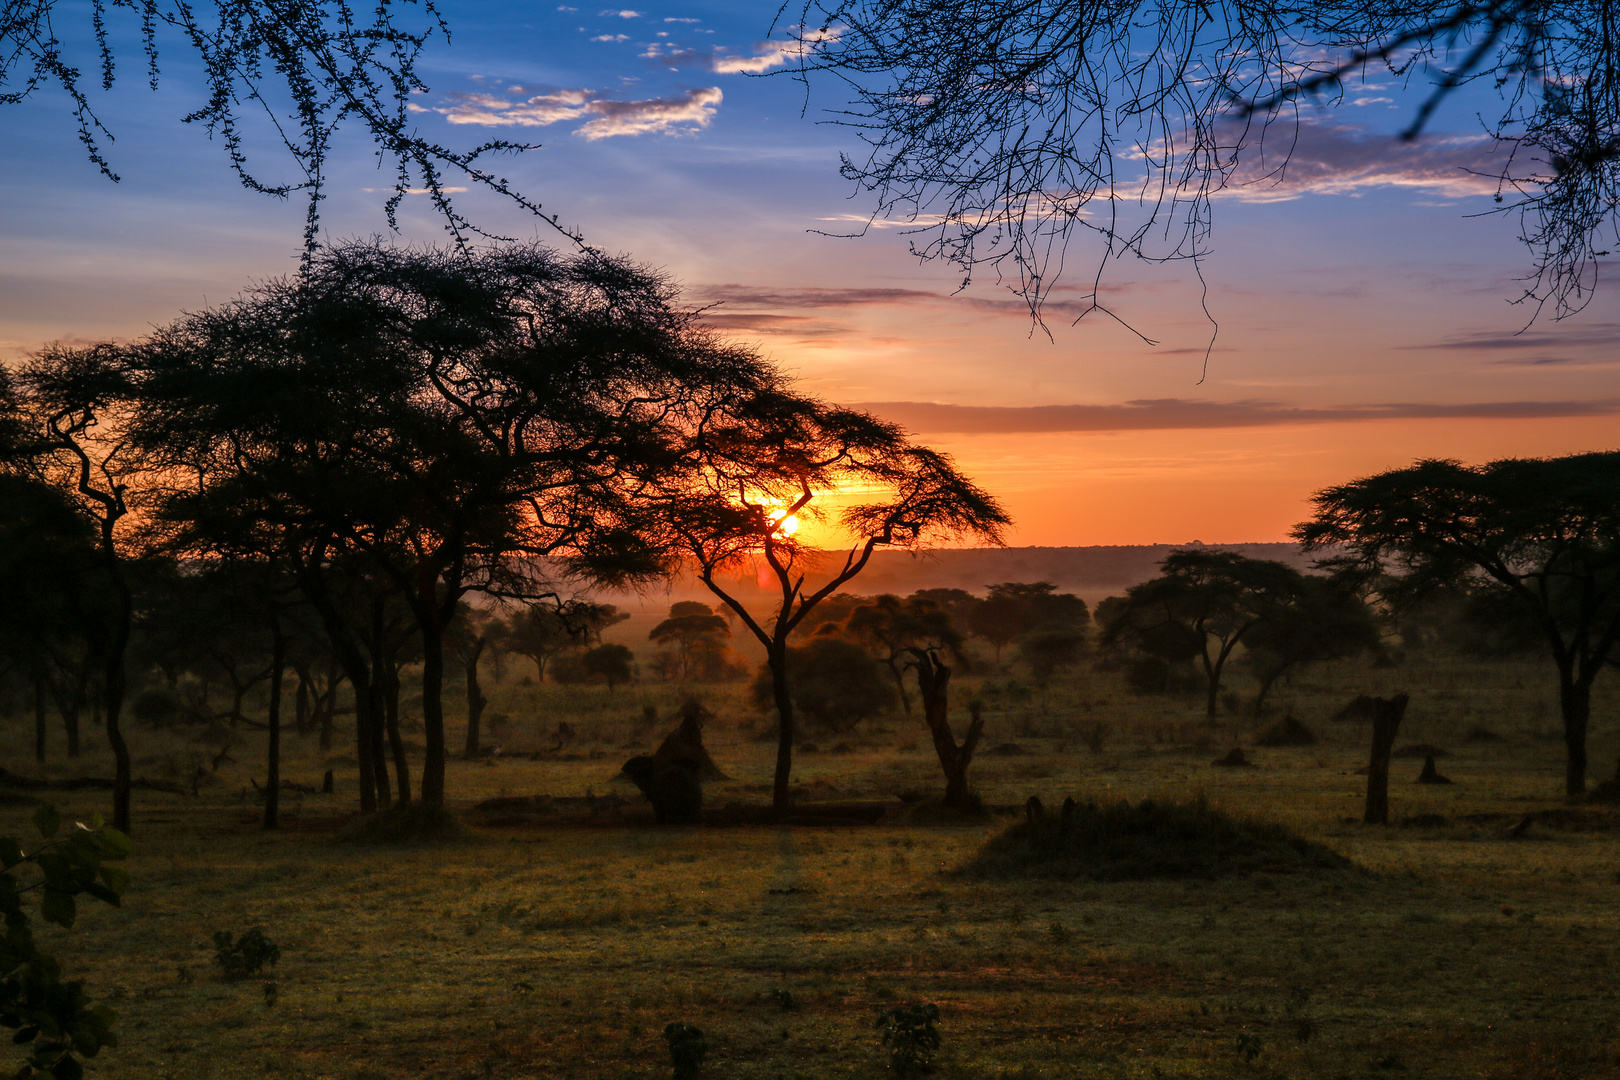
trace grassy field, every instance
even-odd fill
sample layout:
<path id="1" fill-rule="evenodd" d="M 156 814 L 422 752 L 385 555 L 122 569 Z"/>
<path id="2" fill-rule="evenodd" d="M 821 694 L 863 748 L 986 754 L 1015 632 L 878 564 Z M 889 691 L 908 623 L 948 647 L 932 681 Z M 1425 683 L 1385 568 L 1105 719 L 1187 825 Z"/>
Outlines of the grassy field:
<path id="1" fill-rule="evenodd" d="M 1594 807 L 1508 833 L 1526 812 L 1560 807 L 1562 748 L 1544 665 L 1413 661 L 1400 669 L 1329 666 L 1298 679 L 1277 701 L 1319 733 L 1317 746 L 1250 750 L 1256 768 L 1218 769 L 1210 761 L 1265 725 L 1229 717 L 1207 726 L 1192 702 L 1129 697 L 1098 673 L 1027 694 L 1002 676 L 963 681 L 958 702 L 978 691 L 991 706 L 987 748 L 973 772 L 989 804 L 1203 794 L 1215 807 L 1280 823 L 1353 859 L 1356 868 L 1193 881 L 1078 883 L 979 880 L 952 873 L 1009 819 L 946 826 L 904 818 L 849 828 L 656 828 L 616 769 L 668 726 L 644 727 L 646 705 L 667 718 L 679 695 L 662 685 L 606 690 L 521 685 L 516 669 L 494 695 L 509 753 L 544 748 L 560 718 L 582 731 L 565 758 L 451 764 L 453 806 L 470 824 L 463 840 L 430 847 L 371 847 L 342 839 L 355 792 L 351 759 L 294 738 L 285 775 L 308 782 L 334 767 L 339 794 L 295 799 L 283 831 L 261 832 L 247 783 L 262 750 L 248 737 L 197 798 L 137 792 L 135 878 L 123 909 L 89 908 L 76 929 L 41 934 L 120 1014 L 121 1045 L 92 1062 L 92 1075 L 111 1078 L 668 1077 L 663 1025 L 681 1020 L 703 1028 L 710 1047 L 705 1076 L 769 1080 L 877 1076 L 885 1067 L 873 1022 L 878 1007 L 926 999 L 941 1008 L 940 1077 L 1619 1077 L 1620 822 Z M 806 735 L 821 749 L 799 755 L 796 776 L 803 799 L 883 799 L 940 785 L 921 723 L 897 717 L 850 736 Z M 1413 692 L 1400 744 L 1434 743 L 1452 786 L 1415 786 L 1420 759 L 1399 758 L 1391 786 L 1394 818 L 1442 815 L 1449 825 L 1377 828 L 1359 825 L 1367 731 L 1326 718 L 1353 693 Z M 736 689 L 711 689 L 710 751 L 734 779 L 707 788 L 708 805 L 765 801 L 773 747 Z M 493 795 L 578 795 L 621 793 L 624 812 L 558 814 L 527 824 L 483 825 L 472 804 Z M 212 967 L 211 932 L 261 927 L 283 950 L 280 964 L 260 978 L 226 983 Z M 184 774 L 211 751 L 179 733 L 133 731 L 138 775 Z M 1615 762 L 1617 699 L 1606 686 L 1594 710 L 1593 762 L 1602 779 Z M 3 731 L 8 766 L 28 761 L 21 718 Z M 83 763 L 52 762 L 50 776 L 105 769 L 97 750 Z M 61 808 L 88 816 L 105 795 L 61 795 Z M 27 807 L 5 808 L 0 833 L 25 833 Z"/>

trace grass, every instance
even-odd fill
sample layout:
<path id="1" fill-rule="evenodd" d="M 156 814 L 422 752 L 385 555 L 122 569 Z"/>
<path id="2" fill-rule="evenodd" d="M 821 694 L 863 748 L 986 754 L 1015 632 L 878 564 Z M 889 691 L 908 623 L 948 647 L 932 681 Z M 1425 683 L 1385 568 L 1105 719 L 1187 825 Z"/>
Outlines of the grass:
<path id="1" fill-rule="evenodd" d="M 292 737 L 285 775 L 308 782 L 335 767 L 339 795 L 290 797 L 282 831 L 260 831 L 249 782 L 263 750 L 244 734 L 215 783 L 195 798 L 137 792 L 133 883 L 122 909 L 88 907 L 74 930 L 43 929 L 41 940 L 120 1013 L 121 1044 L 95 1059 L 93 1077 L 139 1080 L 668 1077 L 664 1026 L 677 1020 L 702 1028 L 709 1048 L 702 1074 L 718 1080 L 830 1080 L 881 1076 L 886 1058 L 872 1024 L 879 1007 L 926 1000 L 941 1007 L 939 1077 L 958 1078 L 1573 1078 L 1620 1076 L 1615 962 L 1620 959 L 1620 832 L 1538 823 L 1514 840 L 1511 820 L 1560 805 L 1562 758 L 1546 674 L 1536 665 L 1423 662 L 1392 672 L 1333 664 L 1295 680 L 1264 723 L 1233 716 L 1208 726 L 1194 702 L 1131 698 L 1092 672 L 987 709 L 987 746 L 1015 742 L 1024 752 L 981 759 L 972 774 L 992 811 L 1039 793 L 1052 816 L 1067 794 L 1103 807 L 1185 805 L 1204 791 L 1210 813 L 1270 822 L 1369 871 L 1095 881 L 954 875 L 1022 813 L 943 825 L 910 818 L 858 829 L 652 828 L 617 768 L 658 736 L 637 727 L 646 702 L 668 715 L 680 693 L 662 685 L 600 690 L 503 684 L 493 692 L 511 746 L 539 743 L 560 717 L 581 718 L 571 759 L 452 762 L 448 787 L 465 832 L 433 845 L 358 844 L 341 839 L 353 818 L 354 768 Z M 1415 761 L 1391 778 L 1392 818 L 1443 815 L 1446 827 L 1370 829 L 1359 824 L 1366 732 L 1325 719 L 1351 695 L 1413 691 L 1401 741 L 1444 746 L 1451 787 L 1415 786 Z M 942 786 L 921 722 L 894 717 L 849 738 L 854 754 L 800 757 L 795 782 L 822 797 L 883 799 Z M 711 750 L 734 780 L 706 790 L 708 805 L 764 801 L 774 750 L 728 689 L 713 688 Z M 624 818 L 545 815 L 526 825 L 480 826 L 472 804 L 491 795 L 579 795 L 624 794 Z M 281 948 L 280 964 L 264 977 L 229 983 L 214 973 L 212 933 L 259 927 Z M 1208 762 L 1287 711 L 1318 732 L 1317 746 L 1250 750 L 1256 769 L 1213 769 Z M 187 737 L 133 729 L 138 775 L 191 769 Z M 1616 688 L 1600 683 L 1593 761 L 1614 761 Z M 7 766 L 28 761 L 26 721 L 0 727 Z M 51 762 L 49 775 L 96 774 L 106 763 L 95 747 L 84 763 Z M 103 792 L 61 794 L 64 812 L 105 811 Z M 25 833 L 28 807 L 0 807 L 0 835 Z M 1112 734 L 1093 752 L 1080 729 L 1105 720 Z M 1260 1040 L 1252 1064 L 1237 1049 L 1240 1035 Z M 1503 741 L 1467 740 L 1482 725 Z M 961 702 L 983 685 L 964 678 Z"/>

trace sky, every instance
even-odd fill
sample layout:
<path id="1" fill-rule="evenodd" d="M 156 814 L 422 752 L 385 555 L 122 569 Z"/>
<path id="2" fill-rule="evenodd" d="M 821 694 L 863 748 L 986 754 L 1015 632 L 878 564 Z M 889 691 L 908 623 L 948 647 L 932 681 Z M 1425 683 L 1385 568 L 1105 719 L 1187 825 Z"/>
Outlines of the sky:
<path id="1" fill-rule="evenodd" d="M 1094 253 L 1077 244 L 1053 293 L 1045 332 L 1032 326 L 1022 301 L 989 274 L 962 291 L 956 268 L 913 258 L 898 222 L 867 223 L 874 205 L 838 175 L 839 154 L 860 154 L 856 133 L 832 121 L 849 96 L 835 84 L 785 79 L 786 35 L 767 4 L 674 2 L 631 8 L 446 0 L 453 37 L 428 47 L 413 113 L 424 136 L 458 148 L 497 138 L 541 143 L 541 148 L 503 162 L 499 173 L 597 246 L 663 269 L 722 331 L 756 344 L 811 393 L 892 418 L 955 460 L 1014 515 L 1014 545 L 1276 542 L 1308 514 L 1312 491 L 1428 456 L 1480 461 L 1620 448 L 1620 291 L 1602 286 L 1584 312 L 1559 322 L 1512 304 L 1532 263 L 1515 219 L 1490 215 L 1492 186 L 1470 173 L 1492 162 L 1479 122 L 1493 102 L 1465 94 L 1446 104 L 1416 145 L 1394 139 L 1425 86 L 1356 81 L 1335 109 L 1308 108 L 1283 179 L 1252 158 L 1214 206 L 1214 232 L 1200 282 L 1187 264 L 1110 263 L 1102 294 L 1115 317 L 1074 318 L 1095 266 Z M 47 342 L 125 339 L 297 268 L 304 205 L 246 192 L 230 173 L 223 146 L 179 119 L 202 102 L 200 82 L 181 41 L 161 38 L 162 80 L 150 91 L 126 11 L 108 15 L 124 57 L 114 89 L 89 98 L 117 139 L 105 148 L 121 181 L 110 183 L 84 157 L 66 98 L 46 90 L 0 111 L 0 358 L 13 362 Z M 387 233 L 381 205 L 392 182 L 359 138 L 339 136 L 323 218 L 326 240 Z M 553 242 L 561 237 L 498 199 L 470 190 L 457 205 L 490 231 Z M 443 243 L 447 237 L 424 198 L 411 196 L 400 214 L 400 243 Z M 55 26 L 88 71 L 88 5 L 58 3 Z M 250 163 L 273 181 L 298 175 L 258 131 L 249 142 Z"/>

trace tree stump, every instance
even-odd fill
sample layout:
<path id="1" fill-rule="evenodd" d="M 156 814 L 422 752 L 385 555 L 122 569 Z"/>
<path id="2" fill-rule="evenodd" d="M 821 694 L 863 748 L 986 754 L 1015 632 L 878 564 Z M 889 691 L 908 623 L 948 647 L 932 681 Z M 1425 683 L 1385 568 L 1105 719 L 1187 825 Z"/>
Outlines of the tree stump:
<path id="1" fill-rule="evenodd" d="M 1372 698 L 1372 719 L 1373 733 L 1371 758 L 1369 769 L 1364 823 L 1388 825 L 1388 776 L 1391 751 L 1409 699 L 1408 694 L 1402 693 L 1391 699 Z"/>

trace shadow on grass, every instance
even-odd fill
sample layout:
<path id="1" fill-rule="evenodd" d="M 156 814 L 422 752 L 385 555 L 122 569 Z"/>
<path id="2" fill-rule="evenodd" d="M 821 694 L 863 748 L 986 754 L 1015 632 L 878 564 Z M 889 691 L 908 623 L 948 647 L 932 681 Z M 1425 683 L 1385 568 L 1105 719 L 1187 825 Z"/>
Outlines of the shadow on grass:
<path id="1" fill-rule="evenodd" d="M 1280 825 L 1232 815 L 1211 807 L 1202 798 L 1188 801 L 1146 799 L 1134 804 L 1127 800 L 1076 807 L 1068 819 L 1055 814 L 1016 823 L 988 841 L 976 856 L 953 873 L 964 876 L 995 879 L 1031 878 L 1106 881 L 1190 878 L 1205 879 L 1261 873 L 1339 872 L 1354 868 L 1347 858 Z"/>
<path id="2" fill-rule="evenodd" d="M 378 846 L 428 846 L 440 844 L 467 844 L 476 838 L 451 812 L 443 807 L 429 807 L 414 803 L 406 806 L 395 806 L 358 817 L 349 822 L 338 836 L 339 841 Z"/>

